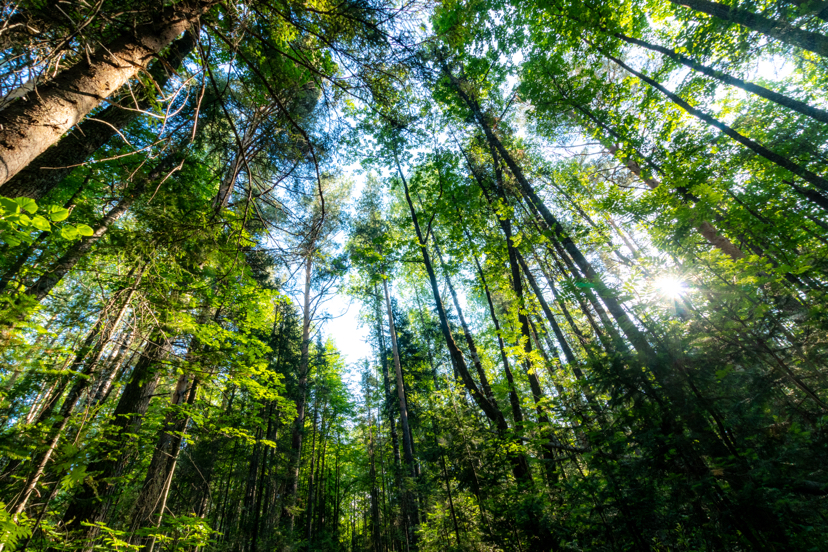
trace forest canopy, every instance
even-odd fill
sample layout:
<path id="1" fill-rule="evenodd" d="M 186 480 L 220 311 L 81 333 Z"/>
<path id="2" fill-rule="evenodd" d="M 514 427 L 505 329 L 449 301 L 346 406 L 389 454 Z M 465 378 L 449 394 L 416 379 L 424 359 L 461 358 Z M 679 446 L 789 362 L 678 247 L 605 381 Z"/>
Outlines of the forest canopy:
<path id="1" fill-rule="evenodd" d="M 828 542 L 828 70 L 828 3 L 821 0 L 410 0 L 0 0 L 0 551 L 287 552 L 817 551 Z M 331 302 L 352 304 L 367 340 L 360 359 L 349 357 L 332 321 Z"/>

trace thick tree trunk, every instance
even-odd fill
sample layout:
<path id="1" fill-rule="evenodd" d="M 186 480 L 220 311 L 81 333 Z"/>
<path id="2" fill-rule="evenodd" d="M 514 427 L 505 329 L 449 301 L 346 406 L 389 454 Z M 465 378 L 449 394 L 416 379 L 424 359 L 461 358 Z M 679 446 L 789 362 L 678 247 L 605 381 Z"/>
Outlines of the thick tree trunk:
<path id="1" fill-rule="evenodd" d="M 189 0 L 165 9 L 159 13 L 155 21 L 126 32 L 119 38 L 62 72 L 49 82 L 0 111 L 0 194 L 4 184 L 60 139 L 63 134 L 81 121 L 102 102 L 145 68 L 149 62 L 177 37 L 195 24 L 204 13 L 217 4 L 217 0 Z"/>
<path id="2" fill-rule="evenodd" d="M 139 99 L 135 105 L 124 106 L 116 104 L 110 105 L 94 117 L 85 120 L 59 142 L 42 153 L 17 174 L 0 187 L 0 194 L 9 197 L 26 197 L 39 200 L 62 182 L 76 167 L 84 162 L 118 133 L 141 115 L 149 106 L 158 89 L 163 90 L 166 86 L 171 75 L 170 68 L 174 71 L 180 68 L 184 58 L 194 49 L 197 38 L 193 32 L 187 31 L 182 37 L 175 41 L 163 60 L 155 61 L 149 71 L 150 76 L 154 83 L 138 93 Z M 132 93 L 120 98 L 124 102 L 132 102 Z"/>
<path id="3" fill-rule="evenodd" d="M 768 18 L 745 9 L 704 0 L 669 0 L 671 3 L 710 15 L 729 22 L 735 23 L 755 31 L 774 38 L 784 43 L 816 53 L 824 57 L 828 57 L 828 37 L 821 34 L 804 30 L 783 21 Z"/>

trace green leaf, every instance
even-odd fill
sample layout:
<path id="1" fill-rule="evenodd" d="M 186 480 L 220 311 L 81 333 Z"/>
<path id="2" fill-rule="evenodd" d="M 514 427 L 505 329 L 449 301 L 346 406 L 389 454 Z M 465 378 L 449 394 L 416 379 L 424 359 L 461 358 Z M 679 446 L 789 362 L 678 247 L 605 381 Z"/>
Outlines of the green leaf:
<path id="1" fill-rule="evenodd" d="M 64 239 L 71 240 L 77 239 L 79 235 L 77 230 L 74 226 L 66 226 L 61 229 L 61 235 Z"/>
<path id="2" fill-rule="evenodd" d="M 8 198 L 0 197 L 0 208 L 6 213 L 0 213 L 1 214 L 13 213 L 17 213 L 20 211 L 20 207 L 18 203 Z"/>
<path id="3" fill-rule="evenodd" d="M 77 232 L 82 236 L 89 237 L 87 236 L 92 236 L 94 232 L 92 228 L 87 225 L 83 224 L 79 224 L 75 227 L 77 228 Z"/>
<path id="4" fill-rule="evenodd" d="M 50 218 L 53 222 L 59 222 L 65 220 L 70 214 L 68 210 L 64 208 L 57 206 L 53 206 L 48 209 L 48 213 Z"/>
<path id="5" fill-rule="evenodd" d="M 39 209 L 36 203 L 33 199 L 24 197 L 19 197 L 14 200 L 20 207 L 21 209 L 26 211 L 30 213 L 34 213 Z"/>
<path id="6" fill-rule="evenodd" d="M 45 232 L 51 230 L 51 225 L 47 219 L 39 215 L 33 217 L 31 222 L 33 226 L 37 229 Z"/>

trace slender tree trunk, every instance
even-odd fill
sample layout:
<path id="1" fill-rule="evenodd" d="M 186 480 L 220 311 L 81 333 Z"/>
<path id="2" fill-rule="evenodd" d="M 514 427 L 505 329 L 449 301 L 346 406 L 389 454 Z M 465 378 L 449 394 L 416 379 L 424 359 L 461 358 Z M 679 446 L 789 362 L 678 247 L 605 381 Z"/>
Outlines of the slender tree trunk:
<path id="1" fill-rule="evenodd" d="M 92 248 L 116 221 L 128 211 L 134 203 L 146 191 L 148 183 L 161 177 L 164 171 L 172 168 L 177 157 L 175 151 L 162 160 L 156 168 L 152 170 L 147 177 L 141 178 L 132 186 L 126 190 L 123 198 L 107 213 L 94 230 L 92 235 L 84 238 L 74 245 L 59 259 L 53 264 L 51 268 L 26 290 L 26 294 L 34 298 L 39 302 L 46 298 L 54 288 L 62 279 Z"/>
<path id="2" fill-rule="evenodd" d="M 380 361 L 383 374 L 383 381 L 385 393 L 385 408 L 389 423 L 389 430 L 391 437 L 395 465 L 398 472 L 401 463 L 399 444 L 393 405 L 394 401 L 390 386 L 390 380 L 387 355 L 384 339 L 384 332 L 382 328 L 382 315 L 381 315 L 379 294 L 375 286 L 375 295 L 378 299 L 376 304 L 377 310 L 376 315 L 377 325 L 376 330 L 377 332 Z"/>
<path id="3" fill-rule="evenodd" d="M 741 134 L 728 125 L 692 106 L 676 94 L 671 92 L 656 81 L 640 72 L 636 71 L 619 59 L 596 47 L 601 54 L 641 80 L 662 93 L 669 99 L 688 113 L 719 130 L 758 155 L 808 182 L 823 192 L 828 192 L 828 179 L 816 174 L 791 160 L 770 150 Z M 827 198 L 818 193 L 806 194 L 801 187 L 788 183 L 807 198 L 822 207 L 828 202 Z"/>
<path id="4" fill-rule="evenodd" d="M 164 90 L 172 73 L 180 68 L 184 59 L 195 47 L 197 40 L 195 32 L 187 31 L 183 36 L 174 42 L 164 59 L 155 61 L 149 71 L 153 84 L 139 92 L 137 104 L 129 106 L 114 104 L 109 106 L 94 117 L 86 119 L 56 144 L 39 155 L 17 174 L 0 187 L 0 194 L 9 197 L 26 197 L 39 200 L 62 182 L 73 170 L 86 161 L 99 149 L 141 115 L 151 105 L 151 100 L 156 94 L 156 90 Z M 119 99 L 125 103 L 132 102 L 133 94 L 128 94 Z"/>
<path id="5" fill-rule="evenodd" d="M 165 422 L 159 434 L 156 446 L 141 488 L 133 508 L 131 527 L 133 533 L 140 528 L 148 525 L 153 515 L 158 512 L 159 522 L 164 510 L 158 511 L 158 505 L 171 478 L 190 417 L 182 413 L 179 408 L 185 404 L 189 406 L 193 404 L 197 393 L 198 381 L 195 377 L 191 378 L 188 374 L 181 374 L 170 399 L 170 408 L 165 417 Z"/>
<path id="6" fill-rule="evenodd" d="M 402 179 L 410 212 L 430 282 L 437 309 L 441 330 L 447 343 L 450 355 L 465 385 L 475 401 L 487 417 L 505 430 L 505 421 L 500 411 L 491 404 L 480 391 L 470 374 L 462 352 L 457 345 L 454 339 L 449 325 L 447 316 L 439 294 L 439 287 L 434 270 L 418 220 L 408 189 L 407 183 L 397 160 L 397 166 L 400 177 Z"/>
<path id="7" fill-rule="evenodd" d="M 92 383 L 104 346 L 115 328 L 119 325 L 132 299 L 143 272 L 141 268 L 136 282 L 127 292 L 119 310 L 113 320 L 108 320 L 106 310 L 101 316 L 79 351 L 69 369 L 73 372 L 81 372 L 61 405 L 58 418 L 52 425 L 48 434 L 50 439 L 46 451 L 33 459 L 34 471 L 27 479 L 24 487 L 10 512 L 15 516 L 20 514 L 26 507 L 29 499 L 36 488 L 71 418 L 72 412 L 84 393 Z M 43 422 L 51 412 L 51 408 L 45 408 L 38 422 Z M 131 278 L 135 269 L 127 276 Z M 83 370 L 79 368 L 84 363 Z M 96 340 L 98 345 L 93 346 Z M 61 395 L 60 391 L 55 397 Z"/>
<path id="8" fill-rule="evenodd" d="M 673 4 L 691 9 L 729 22 L 738 24 L 752 30 L 776 39 L 786 44 L 798 47 L 818 54 L 824 57 L 828 57 L 828 37 L 821 34 L 804 30 L 783 21 L 768 18 L 745 9 L 704 0 L 668 0 Z"/>
<path id="9" fill-rule="evenodd" d="M 446 266 L 443 260 L 436 234 L 432 231 L 434 238 L 435 250 L 438 259 L 443 270 L 446 282 L 462 327 L 467 345 L 474 365 L 480 379 L 481 386 L 488 400 L 494 407 L 498 407 L 489 382 L 481 362 L 473 336 L 463 314 L 457 294 L 452 283 Z"/>
<path id="10" fill-rule="evenodd" d="M 407 403 L 405 395 L 404 384 L 395 326 L 388 287 L 387 280 L 383 280 L 383 284 L 394 363 L 402 433 L 403 433 L 403 450 L 406 464 L 408 468 L 409 476 L 415 481 L 417 476 L 415 465 L 412 433 L 409 425 Z M 419 523 L 419 514 L 416 499 L 406 484 L 405 494 L 405 509 L 409 519 L 408 525 L 410 550 L 417 550 L 417 527 Z"/>
<path id="11" fill-rule="evenodd" d="M 547 303 L 539 286 L 520 253 L 516 251 L 516 257 L 530 286 L 534 293 L 549 324 L 552 329 L 568 363 L 573 366 L 573 371 L 580 379 L 583 375 L 578 375 L 580 369 L 577 365 L 577 361 L 550 308 Z"/>
<path id="12" fill-rule="evenodd" d="M 297 377 L 298 395 L 296 401 L 297 416 L 292 429 L 290 462 L 286 490 L 287 496 L 285 500 L 287 520 L 290 529 L 293 529 L 295 522 L 295 513 L 293 509 L 296 504 L 300 471 L 302 437 L 304 432 L 305 410 L 307 395 L 309 359 L 310 329 L 311 321 L 310 289 L 313 265 L 313 252 L 309 250 L 305 263 L 305 278 L 303 298 L 303 313 L 302 340 L 300 352 L 300 362 Z"/>
<path id="13" fill-rule="evenodd" d="M 152 58 L 186 30 L 196 24 L 200 17 L 219 2 L 215 0 L 190 0 L 162 10 L 153 22 L 127 31 L 119 38 L 59 74 L 49 82 L 0 111 L 0 192 L 4 189 L 3 185 L 61 138 L 64 133 L 81 121 L 102 102 L 145 68 Z"/>
<path id="14" fill-rule="evenodd" d="M 304 515 L 305 517 L 305 537 L 309 547 L 312 535 L 312 523 L 314 511 L 314 501 L 315 483 L 316 483 L 314 471 L 316 464 L 316 449 L 319 400 L 317 391 L 314 403 L 314 409 L 312 425 L 312 440 L 309 458 L 307 496 Z M 320 436 L 320 447 L 321 445 L 321 434 Z"/>
<path id="15" fill-rule="evenodd" d="M 694 221 L 695 227 L 704 238 L 712 245 L 716 247 L 735 260 L 743 259 L 744 255 L 728 238 L 724 236 L 708 221 Z M 644 174 L 640 166 L 635 160 L 623 157 L 618 147 L 612 143 L 606 143 L 609 141 L 601 140 L 605 145 L 610 153 L 650 188 L 654 189 L 661 184 L 657 179 Z M 604 130 L 614 139 L 623 141 L 623 137 L 611 127 L 605 124 L 586 108 L 574 102 L 573 107 L 595 125 Z M 696 200 L 684 187 L 677 188 L 681 201 L 692 201 Z M 653 163 L 650 159 L 639 151 L 635 150 L 636 154 L 646 161 L 656 172 L 660 172 L 660 168 Z M 563 88 L 554 80 L 556 87 L 563 96 L 567 96 Z"/>
<path id="16" fill-rule="evenodd" d="M 119 478 L 129 459 L 129 455 L 124 453 L 124 448 L 130 435 L 135 435 L 139 430 L 161 376 L 162 369 L 159 365 L 167 355 L 171 347 L 171 341 L 162 330 L 157 330 L 152 335 L 139 359 L 112 415 L 112 420 L 106 429 L 106 436 L 109 443 L 96 459 L 87 468 L 88 474 L 97 474 L 95 484 L 85 481 L 78 493 L 71 499 L 63 519 L 67 529 L 71 531 L 81 530 L 90 541 L 97 536 L 98 531 L 96 527 L 82 528 L 83 522 L 95 523 L 99 521 L 106 521 L 111 500 Z"/>
<path id="17" fill-rule="evenodd" d="M 500 355 L 504 367 L 504 371 L 509 387 L 510 404 L 515 424 L 519 428 L 523 426 L 524 418 L 517 389 L 505 349 L 505 344 L 503 340 L 501 327 L 494 306 L 486 279 L 476 255 L 474 259 L 477 268 L 478 274 L 484 289 L 490 313 L 495 329 L 497 336 Z"/>
<path id="18" fill-rule="evenodd" d="M 456 545 L 460 548 L 462 540 L 460 534 L 452 495 L 450 482 L 446 467 L 445 457 L 441 449 L 440 452 L 440 457 L 442 470 L 448 499 L 450 508 L 450 514 L 452 519 L 456 540 Z"/>
<path id="19" fill-rule="evenodd" d="M 748 82 L 698 62 L 671 49 L 650 43 L 643 40 L 628 36 L 622 33 L 614 33 L 614 36 L 628 43 L 637 45 L 652 51 L 658 52 L 683 65 L 726 84 L 736 87 L 753 94 L 824 123 L 828 123 L 828 111 L 811 106 L 806 103 L 768 89 L 753 83 Z"/>
<path id="20" fill-rule="evenodd" d="M 405 196 L 418 240 L 431 287 L 437 311 L 441 329 L 454 365 L 459 373 L 463 382 L 473 399 L 489 420 L 493 422 L 500 432 L 508 431 L 508 425 L 500 410 L 492 405 L 480 391 L 470 374 L 462 352 L 457 345 L 453 337 L 445 310 L 440 297 L 439 288 L 436 276 L 419 223 L 409 191 L 408 186 L 395 152 L 395 160 L 398 172 L 404 187 Z M 513 472 L 517 480 L 532 481 L 525 460 L 522 455 L 510 455 L 513 466 Z"/>

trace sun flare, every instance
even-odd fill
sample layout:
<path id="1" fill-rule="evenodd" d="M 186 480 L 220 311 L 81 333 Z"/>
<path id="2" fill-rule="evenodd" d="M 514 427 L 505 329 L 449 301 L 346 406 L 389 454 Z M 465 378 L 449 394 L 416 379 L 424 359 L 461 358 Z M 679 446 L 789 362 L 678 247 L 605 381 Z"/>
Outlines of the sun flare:
<path id="1" fill-rule="evenodd" d="M 674 299 L 679 297 L 687 291 L 686 283 L 677 277 L 670 275 L 665 275 L 657 278 L 654 283 L 655 288 L 659 294 L 667 298 Z"/>

